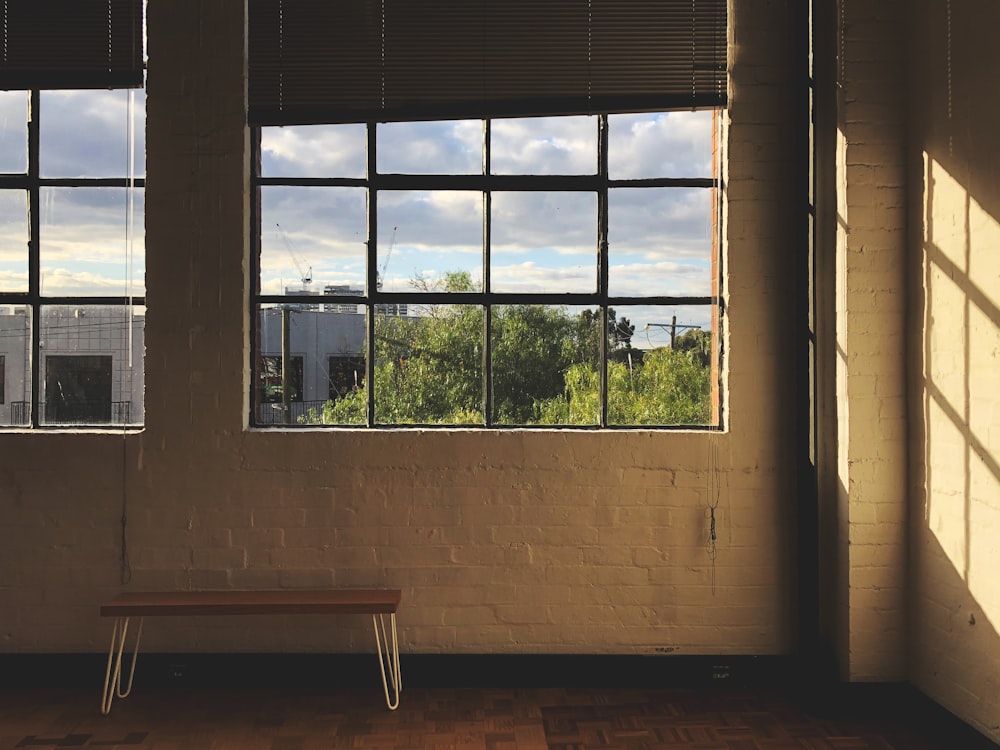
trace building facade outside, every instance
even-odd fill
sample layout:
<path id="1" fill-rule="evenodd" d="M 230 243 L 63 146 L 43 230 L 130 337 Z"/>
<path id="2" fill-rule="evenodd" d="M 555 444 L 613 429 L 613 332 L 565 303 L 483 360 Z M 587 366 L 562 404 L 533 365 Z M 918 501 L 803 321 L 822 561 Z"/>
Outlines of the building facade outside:
<path id="1" fill-rule="evenodd" d="M 127 306 L 50 306 L 45 308 L 41 320 L 39 386 L 38 406 L 42 424 L 137 425 L 143 422 L 143 394 L 144 314 Z M 31 425 L 31 315 L 26 306 L 0 306 L 0 426 Z"/>

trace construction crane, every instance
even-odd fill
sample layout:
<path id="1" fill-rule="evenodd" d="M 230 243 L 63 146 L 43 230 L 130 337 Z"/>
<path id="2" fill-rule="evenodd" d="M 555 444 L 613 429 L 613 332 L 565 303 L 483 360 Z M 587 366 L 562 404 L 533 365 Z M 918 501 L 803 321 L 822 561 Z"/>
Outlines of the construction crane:
<path id="1" fill-rule="evenodd" d="M 313 278 L 313 274 L 311 265 L 305 272 L 286 234 L 279 224 L 275 224 L 281 236 L 286 249 L 294 264 L 299 274 L 302 285 L 302 291 L 309 291 Z"/>
<path id="2" fill-rule="evenodd" d="M 394 246 L 396 238 L 396 234 L 398 227 L 394 226 L 390 243 L 381 267 L 377 274 L 377 287 L 380 291 L 382 288 L 387 268 Z"/>

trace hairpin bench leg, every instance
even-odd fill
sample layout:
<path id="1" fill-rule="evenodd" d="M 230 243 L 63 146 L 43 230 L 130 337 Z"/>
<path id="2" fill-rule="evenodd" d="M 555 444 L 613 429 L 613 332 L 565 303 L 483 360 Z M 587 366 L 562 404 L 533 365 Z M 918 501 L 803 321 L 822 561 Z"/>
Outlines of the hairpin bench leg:
<path id="1" fill-rule="evenodd" d="M 387 705 L 390 710 L 395 710 L 399 705 L 401 687 L 401 678 L 395 613 L 389 613 L 390 628 L 387 635 L 383 614 L 373 614 L 373 624 L 382 682 Z M 390 698 L 389 684 L 393 689 L 393 694 Z M 388 669 L 389 674 L 388 681 L 386 673 Z"/>
<path id="2" fill-rule="evenodd" d="M 123 693 L 121 679 L 122 659 L 130 618 L 126 617 L 119 617 L 115 620 L 109 652 L 101 704 L 101 713 L 107 715 L 110 711 L 114 697 L 125 698 L 130 694 L 132 688 L 143 623 L 143 618 L 139 618 L 127 689 Z"/>

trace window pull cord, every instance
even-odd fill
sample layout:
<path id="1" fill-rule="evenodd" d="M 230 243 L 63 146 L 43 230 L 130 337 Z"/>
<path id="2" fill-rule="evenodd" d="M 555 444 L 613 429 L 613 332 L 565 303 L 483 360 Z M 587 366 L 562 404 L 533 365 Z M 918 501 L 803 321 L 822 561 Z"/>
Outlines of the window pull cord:
<path id="1" fill-rule="evenodd" d="M 127 546 L 127 502 L 128 498 L 127 485 L 127 434 L 123 424 L 122 459 L 122 501 L 120 522 L 121 526 L 120 553 L 120 582 L 124 585 L 130 582 L 132 573 Z"/>

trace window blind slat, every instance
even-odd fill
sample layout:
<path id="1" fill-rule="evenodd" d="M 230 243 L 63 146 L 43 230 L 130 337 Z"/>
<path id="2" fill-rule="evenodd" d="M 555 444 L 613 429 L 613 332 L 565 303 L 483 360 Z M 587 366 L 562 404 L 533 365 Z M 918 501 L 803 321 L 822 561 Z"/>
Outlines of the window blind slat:
<path id="1" fill-rule="evenodd" d="M 106 88 L 139 87 L 143 86 L 142 0 L 5 0 L 0 7 L 0 89 L 61 88 Z"/>
<path id="2" fill-rule="evenodd" d="M 392 0 L 341 0 L 335 3 L 312 0 L 249 0 L 249 119 L 252 124 L 267 125 L 597 113 L 595 112 L 720 106 L 726 103 L 726 0 Z"/>

